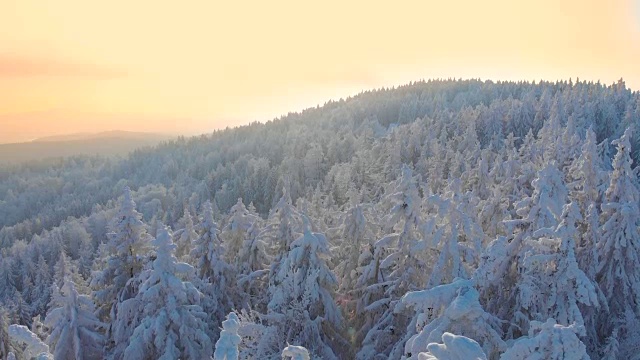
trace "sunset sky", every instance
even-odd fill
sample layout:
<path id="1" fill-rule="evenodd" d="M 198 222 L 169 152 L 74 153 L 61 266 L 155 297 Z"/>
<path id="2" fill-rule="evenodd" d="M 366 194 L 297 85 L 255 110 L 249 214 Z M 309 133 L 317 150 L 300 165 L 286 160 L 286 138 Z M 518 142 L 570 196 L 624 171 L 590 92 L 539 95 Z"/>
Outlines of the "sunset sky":
<path id="1" fill-rule="evenodd" d="M 412 80 L 444 77 L 519 80 L 579 78 L 610 83 L 622 77 L 630 88 L 640 91 L 640 0 L 560 0 L 346 1 L 174 1 L 0 0 L 0 143 L 22 141 L 46 135 L 117 129 L 192 134 L 263 120 L 373 88 L 403 84 Z"/>

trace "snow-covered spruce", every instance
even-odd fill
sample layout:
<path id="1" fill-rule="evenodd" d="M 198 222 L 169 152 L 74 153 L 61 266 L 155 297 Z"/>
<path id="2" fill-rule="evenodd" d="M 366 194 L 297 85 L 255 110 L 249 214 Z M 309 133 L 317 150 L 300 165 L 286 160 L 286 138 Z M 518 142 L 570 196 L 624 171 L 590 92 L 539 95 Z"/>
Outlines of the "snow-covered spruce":
<path id="1" fill-rule="evenodd" d="M 139 292 L 133 300 L 142 304 L 142 314 L 140 324 L 135 328 L 131 341 L 124 352 L 124 358 L 133 360 L 138 359 L 160 359 L 165 360 L 182 358 L 189 359 L 208 359 L 212 356 L 213 346 L 206 332 L 205 314 L 199 304 L 201 295 L 191 283 L 182 281 L 177 277 L 178 273 L 193 271 L 192 267 L 184 263 L 179 263 L 174 255 L 175 249 L 169 229 L 163 226 L 159 229 L 156 239 L 152 242 L 156 249 L 156 258 L 153 262 L 152 269 L 147 279 L 141 284 Z"/>
<path id="2" fill-rule="evenodd" d="M 178 222 L 179 227 L 174 233 L 174 237 L 176 237 L 176 257 L 182 261 L 187 261 L 194 243 L 198 237 L 195 224 L 188 205 L 184 203 L 184 210 L 183 217 Z"/>
<path id="3" fill-rule="evenodd" d="M 8 331 L 9 321 L 6 310 L 0 307 L 0 358 L 7 358 L 12 349 L 11 348 L 9 336 Z"/>
<path id="4" fill-rule="evenodd" d="M 518 340 L 505 352 L 501 355 L 500 360 L 541 359 L 550 360 L 589 360 L 586 350 L 586 346 L 581 342 L 576 333 L 582 331 L 574 325 L 568 327 L 556 324 L 552 318 L 544 322 L 532 321 L 530 327 L 528 335 Z"/>
<path id="5" fill-rule="evenodd" d="M 357 355 L 357 359 L 372 359 L 376 356 L 388 356 L 394 344 L 398 341 L 401 333 L 394 330 L 407 327 L 402 318 L 393 317 L 393 308 L 402 295 L 408 291 L 417 290 L 425 286 L 424 272 L 427 268 L 425 254 L 426 242 L 421 233 L 424 222 L 421 216 L 422 199 L 419 192 L 420 180 L 409 166 L 404 163 L 401 177 L 393 184 L 381 202 L 382 209 L 388 212 L 383 221 L 384 230 L 387 234 L 373 244 L 373 257 L 369 258 L 370 262 L 363 270 L 358 283 L 362 287 L 359 291 L 359 296 L 368 303 L 359 302 L 357 316 L 362 316 L 365 321 L 358 333 L 363 334 L 362 346 Z"/>
<path id="6" fill-rule="evenodd" d="M 546 165 L 539 171 L 536 179 L 532 181 L 534 189 L 532 195 L 516 203 L 516 214 L 522 218 L 503 221 L 508 237 L 500 236 L 489 244 L 482 254 L 480 264 L 473 277 L 482 285 L 479 289 L 482 297 L 486 302 L 486 310 L 501 319 L 509 321 L 510 325 L 506 335 L 511 337 L 526 333 L 529 321 L 535 319 L 538 309 L 545 306 L 543 299 L 547 284 L 550 280 L 548 272 L 543 278 L 539 276 L 549 269 L 539 261 L 555 252 L 555 242 L 538 238 L 555 233 L 567 196 L 567 192 L 562 179 L 562 175 L 552 163 Z"/>
<path id="7" fill-rule="evenodd" d="M 200 232 L 200 236 L 198 236 L 191 251 L 191 257 L 195 263 L 197 272 L 199 278 L 204 279 L 216 278 L 220 276 L 224 273 L 226 265 L 223 259 L 224 251 L 219 235 L 219 228 L 213 217 L 212 203 L 208 201 L 203 204 L 203 212 L 201 220 L 197 227 Z"/>
<path id="8" fill-rule="evenodd" d="M 137 290 L 135 287 L 125 291 L 126 286 L 137 284 L 128 280 L 134 279 L 141 271 L 151 250 L 151 237 L 147 232 L 147 227 L 142 221 L 142 215 L 138 212 L 129 187 L 125 187 L 117 212 L 109 225 L 108 241 L 102 254 L 106 259 L 105 268 L 94 272 L 91 283 L 98 307 L 99 315 L 102 319 L 114 321 L 117 315 L 116 310 L 116 302 L 123 301 L 134 296 Z"/>
<path id="9" fill-rule="evenodd" d="M 294 205 L 290 195 L 288 187 L 284 186 L 282 190 L 283 193 L 280 199 L 270 211 L 266 224 L 259 236 L 261 240 L 265 242 L 269 247 L 269 251 L 276 259 L 276 263 L 289 249 L 292 243 L 302 230 L 302 215 Z"/>
<path id="10" fill-rule="evenodd" d="M 263 341 L 267 341 L 269 345 L 260 345 L 272 353 L 277 353 L 287 344 L 296 343 L 306 347 L 315 356 L 325 359 L 335 359 L 346 355 L 338 351 L 348 351 L 348 345 L 341 335 L 343 318 L 333 298 L 333 292 L 337 286 L 337 279 L 328 267 L 325 259 L 330 255 L 327 240 L 323 234 L 312 232 L 308 219 L 304 216 L 304 233 L 290 244 L 290 250 L 283 255 L 277 268 L 277 272 L 271 274 L 270 285 L 270 300 L 265 318 L 267 326 L 263 331 Z M 259 354 L 255 354 L 256 358 L 265 358 Z"/>
<path id="11" fill-rule="evenodd" d="M 191 251 L 191 257 L 196 265 L 196 276 L 193 280 L 195 286 L 203 295 L 201 305 L 207 315 L 208 333 L 212 341 L 218 340 L 219 327 L 226 315 L 234 307 L 234 303 L 239 302 L 236 295 L 234 274 L 233 269 L 225 260 L 225 249 L 219 236 L 219 228 L 213 217 L 212 203 L 208 201 L 203 204 L 203 212 L 201 220 L 197 227 L 200 232 Z"/>
<path id="12" fill-rule="evenodd" d="M 242 338 L 238 335 L 238 330 L 240 325 L 238 316 L 232 311 L 227 317 L 227 319 L 222 322 L 222 330 L 220 333 L 220 337 L 216 343 L 214 355 L 214 360 L 238 360 L 239 356 L 239 352 L 238 347 Z"/>
<path id="13" fill-rule="evenodd" d="M 239 254 L 249 231 L 254 225 L 260 222 L 260 218 L 248 210 L 242 201 L 242 198 L 238 198 L 237 202 L 229 211 L 229 216 L 226 225 L 221 232 L 221 237 L 226 245 L 226 256 L 225 260 L 229 263 L 239 267 L 243 265 L 240 261 L 240 257 Z"/>
<path id="14" fill-rule="evenodd" d="M 8 334 L 11 341 L 17 345 L 13 347 L 20 348 L 22 355 L 25 359 L 48 360 L 53 360 L 54 356 L 50 354 L 48 345 L 43 342 L 32 332 L 25 326 L 14 324 L 8 327 Z M 15 357 L 15 353 L 12 353 Z"/>
<path id="15" fill-rule="evenodd" d="M 51 330 L 47 342 L 52 350 L 55 359 L 66 360 L 94 359 L 102 357 L 104 341 L 102 333 L 104 326 L 94 314 L 94 304 L 89 296 L 79 294 L 71 280 L 66 277 L 61 292 L 62 296 L 61 307 L 50 310 L 43 323 Z"/>
<path id="16" fill-rule="evenodd" d="M 340 238 L 341 247 L 337 250 L 343 255 L 342 260 L 336 267 L 335 272 L 340 281 L 340 291 L 345 292 L 354 289 L 357 281 L 358 272 L 357 270 L 359 257 L 362 252 L 362 247 L 369 243 L 373 235 L 369 227 L 365 217 L 362 205 L 356 205 L 346 211 L 341 220 L 341 225 L 335 229 L 335 236 Z"/>
<path id="17" fill-rule="evenodd" d="M 401 343 L 404 352 L 394 354 L 396 357 L 417 358 L 419 353 L 429 350 L 428 345 L 439 341 L 448 332 L 468 337 L 480 343 L 483 350 L 490 359 L 494 359 L 508 347 L 502 339 L 500 320 L 483 310 L 478 300 L 479 296 L 471 280 L 457 279 L 450 284 L 442 285 L 426 290 L 411 292 L 404 295 L 396 307 L 396 313 L 408 308 L 415 310 L 410 326 L 414 328 L 417 333 Z M 407 329 L 407 334 L 411 334 L 411 329 Z"/>
<path id="18" fill-rule="evenodd" d="M 468 278 L 472 270 L 477 264 L 485 240 L 485 236 L 480 226 L 471 215 L 474 211 L 470 207 L 471 200 L 469 194 L 463 194 L 458 180 L 450 182 L 444 197 L 434 196 L 429 197 L 429 203 L 437 209 L 437 221 L 434 229 L 433 223 L 428 223 L 423 234 L 431 239 L 431 247 L 438 251 L 438 257 L 431 269 L 427 288 L 451 282 L 456 278 Z"/>
<path id="19" fill-rule="evenodd" d="M 634 312 L 636 319 L 640 316 L 640 268 L 638 264 L 640 260 L 640 192 L 637 177 L 631 168 L 632 163 L 630 142 L 631 132 L 629 127 L 622 137 L 614 142 L 617 147 L 617 152 L 613 161 L 613 170 L 610 176 L 610 181 L 602 207 L 600 241 L 598 243 L 599 261 L 596 278 L 608 302 L 609 313 L 603 313 L 599 327 L 601 337 L 606 336 L 611 333 L 613 329 L 618 329 L 618 335 L 624 339 L 628 330 L 625 325 L 626 321 L 621 323 L 620 320 L 625 318 L 627 310 Z M 633 341 L 638 342 L 640 338 Z"/>
<path id="20" fill-rule="evenodd" d="M 264 297 L 266 290 L 266 277 L 268 262 L 267 246 L 259 237 L 261 230 L 262 219 L 253 212 L 246 208 L 240 197 L 236 204 L 230 209 L 227 223 L 220 234 L 225 246 L 225 261 L 231 265 L 236 275 L 237 291 L 238 296 L 235 300 L 235 307 L 240 308 L 257 308 L 267 303 Z"/>

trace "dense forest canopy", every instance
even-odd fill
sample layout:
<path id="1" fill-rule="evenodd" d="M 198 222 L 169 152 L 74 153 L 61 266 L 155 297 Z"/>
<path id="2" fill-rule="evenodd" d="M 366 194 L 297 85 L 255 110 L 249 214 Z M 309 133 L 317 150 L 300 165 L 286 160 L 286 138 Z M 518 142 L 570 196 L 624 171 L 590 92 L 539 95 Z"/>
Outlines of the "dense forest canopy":
<path id="1" fill-rule="evenodd" d="M 627 358 L 637 353 L 640 336 L 640 193 L 637 164 L 640 160 L 640 93 L 627 88 L 622 80 L 612 85 L 579 81 L 529 83 L 470 80 L 432 80 L 368 92 L 269 121 L 166 142 L 119 159 L 80 157 L 0 167 L 0 359 L 11 351 L 25 357 L 33 346 L 62 358 L 209 358 L 240 358 L 279 359 L 284 349 L 294 358 L 383 359 L 527 358 L 533 348 L 546 359 Z M 2 334 L 10 330 L 22 334 L 20 325 L 28 327 L 44 344 Z M 73 330 L 65 319 L 74 314 L 84 315 Z M 71 330 L 85 335 L 68 337 Z"/>

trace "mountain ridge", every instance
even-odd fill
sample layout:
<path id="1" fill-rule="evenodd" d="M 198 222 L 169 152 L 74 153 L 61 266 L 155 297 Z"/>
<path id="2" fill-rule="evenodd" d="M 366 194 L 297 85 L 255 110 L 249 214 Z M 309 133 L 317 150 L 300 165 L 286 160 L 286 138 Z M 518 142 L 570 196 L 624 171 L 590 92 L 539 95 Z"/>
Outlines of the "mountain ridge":
<path id="1" fill-rule="evenodd" d="M 124 156 L 139 148 L 157 145 L 164 141 L 172 140 L 175 136 L 164 134 L 115 130 L 95 133 L 79 133 L 49 136 L 35 139 L 28 142 L 0 144 L 0 165 L 17 164 L 34 161 L 82 155 L 98 155 L 107 157 L 118 156 Z"/>
<path id="2" fill-rule="evenodd" d="M 52 142 L 63 142 L 70 141 L 89 140 L 107 138 L 128 138 L 132 139 L 149 138 L 163 138 L 167 139 L 174 138 L 175 136 L 167 134 L 151 132 L 141 132 L 121 130 L 108 130 L 110 131 L 90 132 L 83 132 L 46 136 L 37 138 L 29 141 L 29 143 Z"/>

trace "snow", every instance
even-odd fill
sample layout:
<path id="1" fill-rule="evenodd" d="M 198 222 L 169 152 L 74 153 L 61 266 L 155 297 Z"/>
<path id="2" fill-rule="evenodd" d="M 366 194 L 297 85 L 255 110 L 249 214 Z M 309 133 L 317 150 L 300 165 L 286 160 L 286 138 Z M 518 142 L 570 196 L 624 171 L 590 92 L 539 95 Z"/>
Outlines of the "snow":
<path id="1" fill-rule="evenodd" d="M 545 322 L 532 321 L 528 336 L 518 340 L 499 358 L 502 360 L 516 360 L 521 359 L 538 360 L 588 360 L 589 356 L 587 355 L 585 345 L 581 342 L 576 333 L 580 330 L 575 325 L 567 326 L 557 325 L 553 319 L 549 319 Z"/>
<path id="2" fill-rule="evenodd" d="M 69 278 L 65 278 L 63 287 L 60 291 L 63 293 L 61 307 L 50 310 L 43 323 L 50 329 L 50 334 L 46 340 L 53 350 L 53 354 L 56 359 L 63 360 L 70 359 L 95 358 L 100 356 L 104 344 L 102 333 L 104 324 L 98 320 L 94 314 L 94 304 L 89 296 L 78 294 L 75 285 Z"/>
<path id="3" fill-rule="evenodd" d="M 298 346 L 288 345 L 282 352 L 282 358 L 284 359 L 299 360 L 310 360 L 310 357 L 308 351 L 304 347 Z"/>
<path id="4" fill-rule="evenodd" d="M 190 283 L 181 281 L 177 276 L 178 262 L 174 255 L 176 246 L 172 241 L 172 235 L 167 227 L 161 226 L 153 243 L 156 247 L 156 258 L 153 262 L 153 267 L 149 276 L 141 285 L 135 300 L 143 305 L 140 324 L 134 330 L 132 340 L 124 351 L 124 357 L 128 359 L 145 359 L 151 357 L 161 359 L 191 358 L 208 359 L 211 355 L 213 349 L 209 338 L 206 333 L 206 327 L 204 322 L 205 314 L 199 304 L 200 293 Z"/>
<path id="5" fill-rule="evenodd" d="M 238 347 L 242 338 L 237 334 L 240 326 L 238 316 L 232 311 L 222 323 L 223 328 L 221 332 L 220 337 L 215 346 L 214 360 L 237 360 L 239 357 L 239 352 Z"/>
<path id="6" fill-rule="evenodd" d="M 483 351 L 493 357 L 507 348 L 501 337 L 501 331 L 495 318 L 483 310 L 479 302 L 479 294 L 473 286 L 473 280 L 456 279 L 453 283 L 435 287 L 431 289 L 417 292 L 411 292 L 405 295 L 396 307 L 395 312 L 400 312 L 406 307 L 412 308 L 416 311 L 415 322 L 417 333 L 407 340 L 404 349 L 404 354 L 417 354 L 428 349 L 429 344 L 440 340 L 446 332 L 454 332 L 459 335 L 464 335 L 479 341 L 483 344 Z"/>
<path id="7" fill-rule="evenodd" d="M 55 358 L 49 352 L 49 347 L 44 343 L 33 333 L 25 326 L 15 324 L 8 326 L 8 333 L 11 340 L 18 343 L 26 345 L 24 352 L 24 357 L 28 359 L 35 358 L 38 360 L 52 360 Z"/>
<path id="8" fill-rule="evenodd" d="M 428 352 L 426 353 L 419 353 L 416 359 L 421 360 L 486 360 L 487 358 L 479 344 L 475 340 L 445 332 L 442 336 L 442 344 L 435 343 L 431 343 L 427 346 Z"/>

